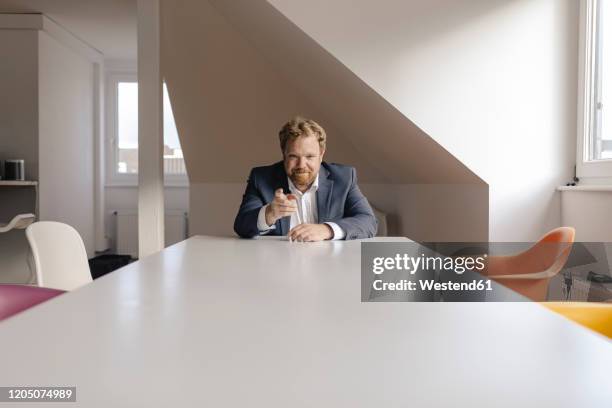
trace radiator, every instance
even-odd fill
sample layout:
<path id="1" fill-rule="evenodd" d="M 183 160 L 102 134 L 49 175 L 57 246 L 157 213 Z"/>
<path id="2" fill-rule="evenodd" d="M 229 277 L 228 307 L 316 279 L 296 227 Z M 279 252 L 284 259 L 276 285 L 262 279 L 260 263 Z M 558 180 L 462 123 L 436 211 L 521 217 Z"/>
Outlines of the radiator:
<path id="1" fill-rule="evenodd" d="M 112 212 L 115 217 L 115 232 L 116 254 L 130 255 L 134 258 L 138 258 L 138 217 L 136 211 L 124 210 L 117 210 Z M 188 213 L 180 210 L 167 210 L 165 213 L 165 243 L 166 247 L 186 239 L 188 235 Z"/>
<path id="2" fill-rule="evenodd" d="M 581 185 L 579 186 L 563 186 L 558 188 L 561 192 L 561 221 L 562 225 L 574 227 L 576 230 L 576 241 L 587 242 L 612 242 L 612 220 L 610 216 L 610 208 L 612 208 L 612 186 L 598 185 Z"/>

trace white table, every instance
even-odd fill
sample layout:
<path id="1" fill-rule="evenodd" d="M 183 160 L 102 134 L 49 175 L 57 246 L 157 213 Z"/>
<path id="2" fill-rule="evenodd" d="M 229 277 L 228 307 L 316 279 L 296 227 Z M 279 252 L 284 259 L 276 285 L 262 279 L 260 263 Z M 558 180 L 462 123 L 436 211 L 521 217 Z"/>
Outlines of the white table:
<path id="1" fill-rule="evenodd" d="M 103 407 L 576 407 L 612 407 L 612 342 L 533 303 L 360 303 L 360 243 L 356 242 L 291 243 L 280 240 L 242 240 L 235 238 L 194 237 L 0 324 L 0 385 L 76 385 L 78 402 L 64 406 Z"/>

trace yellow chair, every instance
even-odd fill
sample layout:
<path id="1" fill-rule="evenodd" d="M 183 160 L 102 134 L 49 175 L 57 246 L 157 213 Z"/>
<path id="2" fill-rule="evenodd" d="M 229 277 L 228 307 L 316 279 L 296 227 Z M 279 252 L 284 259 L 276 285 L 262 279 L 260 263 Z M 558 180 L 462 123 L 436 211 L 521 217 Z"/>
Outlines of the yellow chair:
<path id="1" fill-rule="evenodd" d="M 612 339 L 612 303 L 566 302 L 542 302 L 541 304 L 549 309 L 562 315 L 571 320 Z"/>

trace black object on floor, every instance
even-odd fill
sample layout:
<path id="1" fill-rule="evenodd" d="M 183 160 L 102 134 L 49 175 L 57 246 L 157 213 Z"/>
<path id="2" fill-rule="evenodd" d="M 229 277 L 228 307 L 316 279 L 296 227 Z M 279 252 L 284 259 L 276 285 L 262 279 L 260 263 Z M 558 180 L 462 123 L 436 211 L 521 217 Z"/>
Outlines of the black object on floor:
<path id="1" fill-rule="evenodd" d="M 93 279 L 96 279 L 120 268 L 129 264 L 132 260 L 131 255 L 113 255 L 107 254 L 97 256 L 89 260 L 89 265 L 91 273 Z"/>

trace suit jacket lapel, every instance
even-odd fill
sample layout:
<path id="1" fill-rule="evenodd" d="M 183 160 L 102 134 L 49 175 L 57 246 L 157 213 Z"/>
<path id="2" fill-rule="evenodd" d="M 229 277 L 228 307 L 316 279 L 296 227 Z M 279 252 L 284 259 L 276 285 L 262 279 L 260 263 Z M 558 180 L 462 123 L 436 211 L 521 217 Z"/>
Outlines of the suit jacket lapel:
<path id="1" fill-rule="evenodd" d="M 321 223 L 329 221 L 329 217 L 332 193 L 333 189 L 333 180 L 328 178 L 329 177 L 329 173 L 326 168 L 322 165 L 319 172 L 319 186 L 317 192 L 317 200 L 318 222 Z"/>

